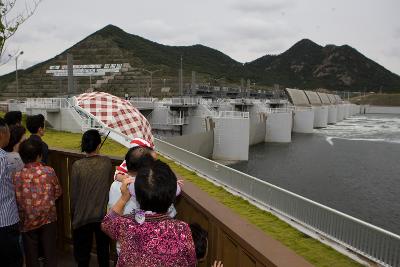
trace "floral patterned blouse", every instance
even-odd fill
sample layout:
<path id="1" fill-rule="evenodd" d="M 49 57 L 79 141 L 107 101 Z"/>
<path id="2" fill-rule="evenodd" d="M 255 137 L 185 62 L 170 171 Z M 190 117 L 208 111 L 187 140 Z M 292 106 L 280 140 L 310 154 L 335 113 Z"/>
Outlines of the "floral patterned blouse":
<path id="1" fill-rule="evenodd" d="M 50 166 L 45 166 L 40 162 L 27 163 L 22 170 L 15 173 L 14 180 L 17 204 L 21 223 L 21 231 L 24 232 L 30 231 L 57 220 L 55 201 L 62 193 L 59 182 L 54 170 Z"/>
<path id="2" fill-rule="evenodd" d="M 144 221 L 141 225 L 135 220 L 134 215 L 129 215 L 121 216 L 111 210 L 104 219 L 102 225 L 103 231 L 107 233 L 111 238 L 120 242 L 121 246 L 121 250 L 118 258 L 117 267 L 134 266 L 145 266 L 149 267 L 162 266 L 196 266 L 196 257 L 194 245 L 191 233 L 189 226 L 185 222 L 173 219 L 164 214 L 147 215 Z"/>

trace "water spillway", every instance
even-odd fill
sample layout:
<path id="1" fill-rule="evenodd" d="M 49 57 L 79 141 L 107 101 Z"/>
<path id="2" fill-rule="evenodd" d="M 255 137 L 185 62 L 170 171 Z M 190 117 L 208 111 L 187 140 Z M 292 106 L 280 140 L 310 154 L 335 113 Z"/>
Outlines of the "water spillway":
<path id="1" fill-rule="evenodd" d="M 332 101 L 330 99 L 328 95 L 328 94 L 320 92 L 317 93 L 323 105 L 327 106 L 328 110 L 328 114 L 327 123 L 330 124 L 335 124 L 337 121 L 337 108 L 335 104 L 330 102 Z"/>
<path id="2" fill-rule="evenodd" d="M 328 124 L 336 124 L 337 122 L 337 106 L 335 105 L 329 105 L 328 108 Z"/>
<path id="3" fill-rule="evenodd" d="M 314 110 L 310 107 L 295 107 L 293 111 L 293 127 L 292 131 L 295 133 L 313 133 L 314 119 Z"/>
<path id="4" fill-rule="evenodd" d="M 328 121 L 328 107 L 322 103 L 321 99 L 317 92 L 309 91 L 304 91 L 308 99 L 314 110 L 314 128 L 323 128 L 327 127 Z"/>
<path id="5" fill-rule="evenodd" d="M 294 89 L 286 88 L 285 90 L 291 102 L 294 106 L 293 113 L 293 126 L 292 131 L 295 133 L 312 133 L 314 126 L 314 111 L 311 106 L 309 101 L 303 90 Z"/>

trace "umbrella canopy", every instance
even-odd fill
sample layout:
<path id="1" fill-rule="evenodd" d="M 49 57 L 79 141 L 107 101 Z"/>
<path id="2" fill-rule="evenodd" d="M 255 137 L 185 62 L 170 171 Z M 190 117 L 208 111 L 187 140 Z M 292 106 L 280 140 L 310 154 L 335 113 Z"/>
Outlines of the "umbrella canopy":
<path id="1" fill-rule="evenodd" d="M 124 135 L 132 139 L 139 137 L 149 142 L 154 147 L 154 139 L 151 131 L 151 127 L 147 119 L 128 101 L 104 92 L 92 92 L 82 94 L 75 97 L 76 103 L 77 105 L 103 123 L 107 127 Z"/>

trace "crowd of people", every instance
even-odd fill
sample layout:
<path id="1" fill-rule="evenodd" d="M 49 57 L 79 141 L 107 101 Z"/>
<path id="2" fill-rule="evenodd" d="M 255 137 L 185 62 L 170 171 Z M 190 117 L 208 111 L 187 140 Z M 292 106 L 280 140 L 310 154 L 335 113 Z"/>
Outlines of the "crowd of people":
<path id="1" fill-rule="evenodd" d="M 108 157 L 100 155 L 101 137 L 97 130 L 88 130 L 82 135 L 81 150 L 86 156 L 73 163 L 70 174 L 70 208 L 74 258 L 77 266 L 89 266 L 93 239 L 96 243 L 98 266 L 110 266 L 110 248 L 111 240 L 115 240 L 117 245 L 117 266 L 195 266 L 206 258 L 208 249 L 207 232 L 197 224 L 189 224 L 175 218 L 177 213 L 174 204 L 176 198 L 181 192 L 182 184 L 168 165 L 159 160 L 153 146 L 145 140 L 138 138 L 133 139 L 123 162 L 115 171 Z M 41 139 L 45 133 L 45 118 L 41 114 L 27 117 L 26 126 L 31 135 L 27 138 L 25 128 L 22 124 L 22 114 L 18 112 L 8 112 L 4 118 L 0 118 L 0 255 L 3 266 L 40 266 L 40 261 L 46 266 L 57 266 L 57 218 L 56 201 L 63 193 L 54 169 L 47 165 L 48 155 L 48 145 Z M 214 262 L 213 266 L 222 266 L 221 262 Z M 109 180 L 114 180 L 110 187 Z"/>

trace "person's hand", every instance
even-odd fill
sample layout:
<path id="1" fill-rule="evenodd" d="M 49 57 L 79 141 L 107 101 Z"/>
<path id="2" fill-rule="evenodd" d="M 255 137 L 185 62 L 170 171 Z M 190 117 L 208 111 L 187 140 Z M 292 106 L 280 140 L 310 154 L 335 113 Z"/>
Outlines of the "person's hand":
<path id="1" fill-rule="evenodd" d="M 180 179 L 179 180 L 178 178 L 177 183 L 180 187 L 181 188 L 182 188 L 184 184 L 184 180 Z"/>
<path id="2" fill-rule="evenodd" d="M 128 189 L 128 185 L 134 182 L 134 179 L 129 177 L 126 177 L 122 182 L 122 184 L 120 188 L 121 192 L 121 199 L 126 202 L 128 202 L 131 196 L 129 191 Z"/>
<path id="3" fill-rule="evenodd" d="M 214 267 L 223 267 L 223 265 L 222 261 L 214 261 L 213 265 L 211 266 Z"/>

